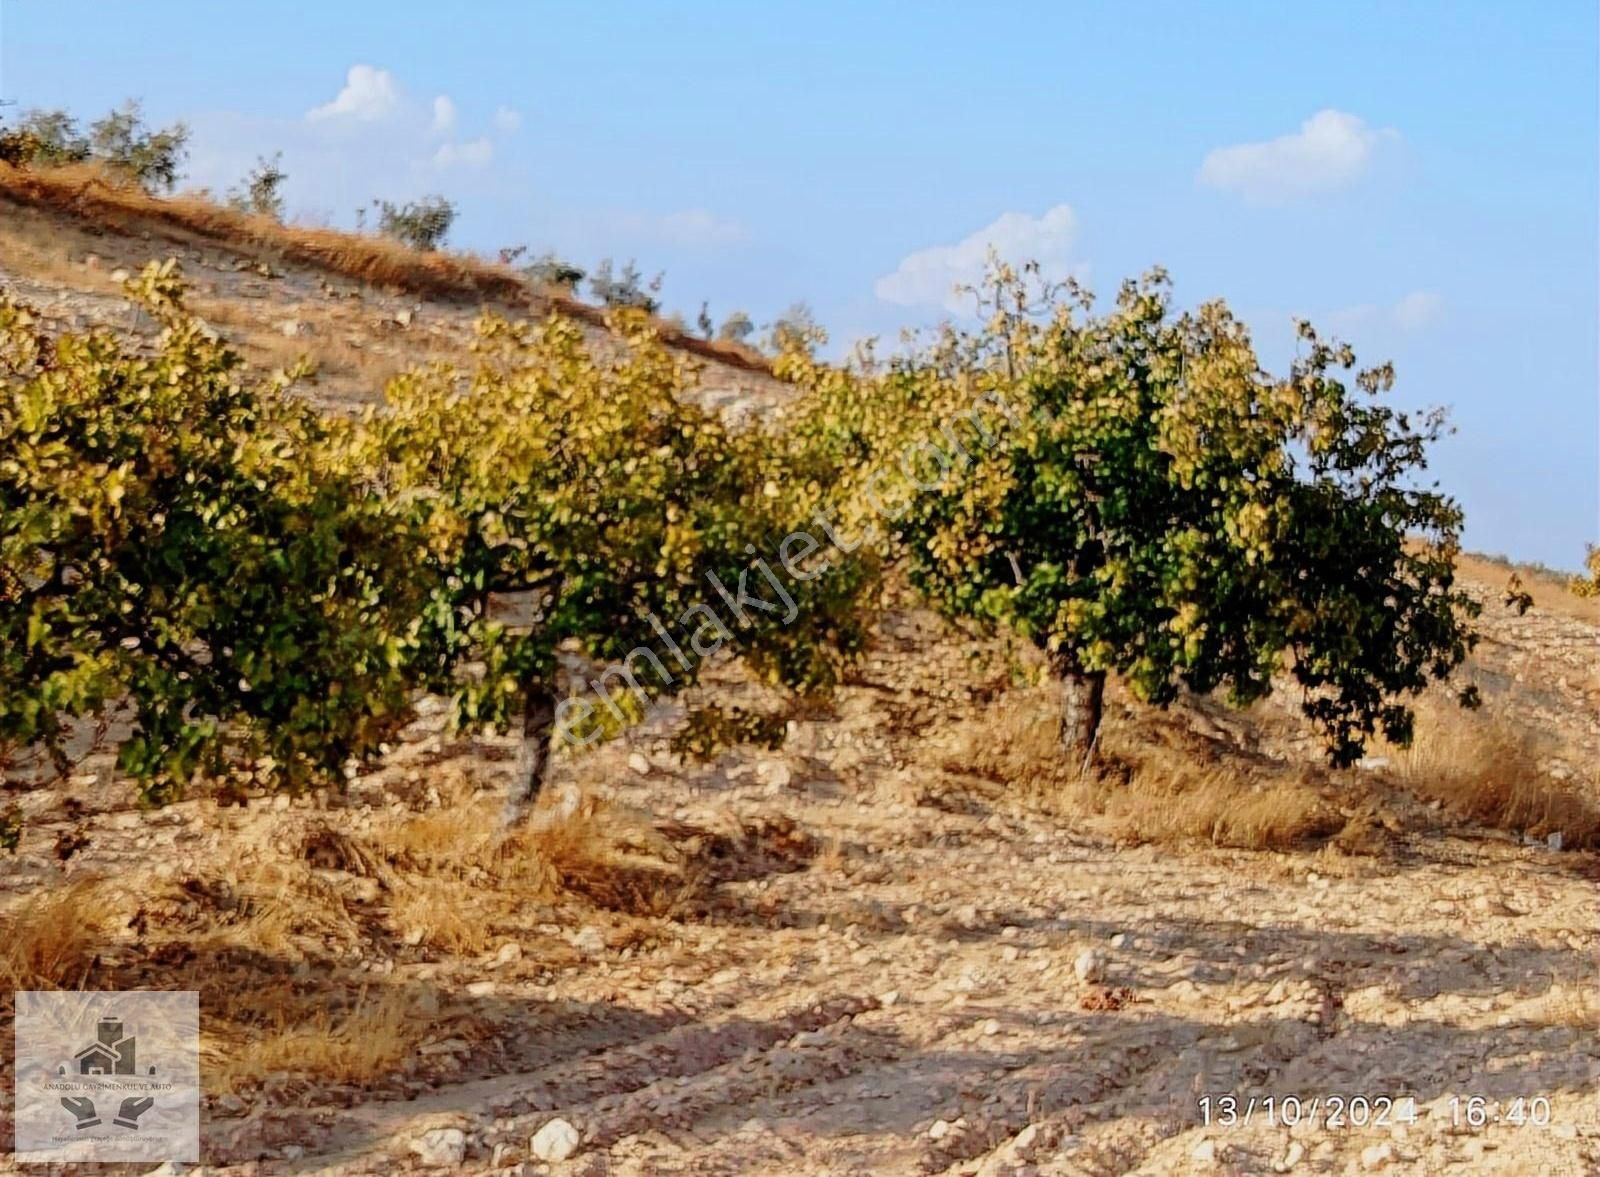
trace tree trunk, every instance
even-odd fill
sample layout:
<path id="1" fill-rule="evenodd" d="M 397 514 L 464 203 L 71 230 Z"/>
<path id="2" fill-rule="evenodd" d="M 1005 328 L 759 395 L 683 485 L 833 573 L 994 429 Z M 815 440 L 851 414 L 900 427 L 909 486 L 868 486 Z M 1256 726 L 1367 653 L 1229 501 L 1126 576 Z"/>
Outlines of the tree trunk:
<path id="1" fill-rule="evenodd" d="M 557 699 L 552 685 L 541 682 L 528 686 L 525 696 L 521 742 L 507 803 L 507 825 L 512 824 L 521 819 L 537 799 L 546 781 L 551 757 L 551 735 L 554 725 Z"/>
<path id="2" fill-rule="evenodd" d="M 1086 771 L 1092 756 L 1103 712 L 1104 672 L 1084 672 L 1074 668 L 1058 667 L 1062 694 L 1061 739 L 1065 756 Z"/>

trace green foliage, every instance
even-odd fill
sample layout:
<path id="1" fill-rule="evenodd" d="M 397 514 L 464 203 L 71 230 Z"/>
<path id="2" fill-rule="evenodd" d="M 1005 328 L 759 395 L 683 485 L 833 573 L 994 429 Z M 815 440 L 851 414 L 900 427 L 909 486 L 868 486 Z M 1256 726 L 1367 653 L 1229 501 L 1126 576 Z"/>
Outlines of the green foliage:
<path id="1" fill-rule="evenodd" d="M 646 284 L 634 261 L 630 259 L 618 274 L 614 274 L 613 259 L 605 258 L 598 264 L 589 280 L 590 291 L 603 305 L 615 309 L 635 309 L 654 314 L 660 310 L 659 293 L 665 275 L 659 273 Z"/>
<path id="2" fill-rule="evenodd" d="M 386 200 L 373 201 L 373 207 L 377 210 L 378 232 L 401 242 L 411 248 L 425 252 L 437 250 L 442 245 L 457 214 L 454 205 L 441 195 L 432 195 L 398 206 Z"/>
<path id="3" fill-rule="evenodd" d="M 187 147 L 189 129 L 182 122 L 154 131 L 144 125 L 140 103 L 131 99 L 90 126 L 87 135 L 81 132 L 75 119 L 65 110 L 30 109 L 15 130 L 0 131 L 0 160 L 16 165 L 57 165 L 97 160 L 129 176 L 148 190 L 170 189 L 176 182 Z"/>
<path id="4" fill-rule="evenodd" d="M 228 204 L 239 211 L 266 216 L 278 221 L 283 219 L 284 203 L 280 188 L 288 177 L 281 167 L 282 151 L 269 158 L 259 157 L 257 163 L 244 179 L 242 188 L 229 193 Z"/>
<path id="5" fill-rule="evenodd" d="M 90 125 L 88 139 L 90 156 L 128 175 L 148 190 L 170 190 L 177 180 L 181 163 L 187 152 L 189 129 L 181 121 L 161 130 L 152 130 L 144 126 L 141 103 L 130 98 L 122 106 Z"/>
<path id="6" fill-rule="evenodd" d="M 826 335 L 817 322 L 814 313 L 805 301 L 796 301 L 772 325 L 768 342 L 771 349 L 778 353 L 810 350 L 826 340 Z"/>
<path id="7" fill-rule="evenodd" d="M 133 706 L 133 733 L 120 747 L 119 765 L 145 783 L 149 800 L 170 798 L 194 774 L 219 772 L 229 763 L 253 763 L 264 781 L 290 787 L 336 776 L 348 759 L 368 754 L 405 714 L 409 689 L 446 664 L 421 618 L 429 617 L 436 587 L 419 575 L 412 555 L 422 541 L 408 519 L 340 458 L 343 427 L 284 394 L 285 380 L 241 374 L 238 359 L 183 310 L 176 265 L 170 261 L 130 282 L 130 291 L 164 327 L 154 355 L 125 352 L 108 332 L 67 336 L 48 344 L 25 307 L 0 301 L 0 564 L 8 573 L 0 599 L 0 744 L 34 744 L 66 768 L 65 739 L 74 718 L 97 716 L 119 698 Z"/>
<path id="8" fill-rule="evenodd" d="M 18 850 L 24 829 L 24 819 L 20 807 L 14 804 L 0 813 L 0 847 L 13 854 Z"/>
<path id="9" fill-rule="evenodd" d="M 1513 572 L 1508 579 L 1507 585 L 1503 595 L 1503 603 L 1509 609 L 1514 609 L 1519 616 L 1524 615 L 1533 607 L 1534 603 L 1533 597 L 1526 590 L 1524 583 L 1519 574 Z"/>
<path id="10" fill-rule="evenodd" d="M 579 326 L 555 316 L 541 325 L 484 319 L 473 374 L 433 365 L 393 380 L 384 410 L 355 421 L 324 417 L 287 391 L 291 376 L 255 377 L 184 308 L 177 266 L 170 261 L 130 282 L 130 291 L 163 326 L 154 354 L 129 353 L 104 331 L 46 341 L 26 307 L 0 301 L 0 746 L 34 745 L 65 769 L 71 727 L 124 699 L 133 705 L 132 729 L 118 760 L 159 803 L 193 777 L 249 765 L 264 784 L 292 788 L 335 779 L 404 723 L 417 690 L 453 694 L 461 725 L 500 726 L 523 699 L 555 691 L 558 647 L 613 663 L 653 639 L 648 617 L 662 619 L 701 658 L 726 646 L 771 681 L 805 691 L 825 691 L 864 641 L 855 605 L 867 575 L 859 568 L 812 580 L 803 568 L 785 575 L 795 614 L 726 619 L 715 642 L 692 609 L 713 597 L 708 574 L 740 584 L 817 503 L 822 484 L 789 462 L 802 454 L 753 427 L 736 429 L 682 397 L 693 371 L 632 311 L 615 320 L 623 355 L 592 357 Z M 511 632 L 490 614 L 491 594 L 522 591 L 544 598 L 532 625 Z M 636 716 L 640 699 L 693 682 L 698 663 L 643 688 L 591 724 L 610 730 Z"/>
<path id="11" fill-rule="evenodd" d="M 450 611 L 467 647 L 481 652 L 488 668 L 478 688 L 460 694 L 459 717 L 466 724 L 503 722 L 520 698 L 556 693 L 557 648 L 573 650 L 600 664 L 619 663 L 653 640 L 647 617 L 669 627 L 712 596 L 708 573 L 732 585 L 799 523 L 810 499 L 805 491 L 783 496 L 785 452 L 756 427 L 736 428 L 682 396 L 693 373 L 682 356 L 665 349 L 638 311 L 614 319 L 623 354 L 608 361 L 590 355 L 578 326 L 557 316 L 539 325 L 486 318 L 480 326 L 479 367 L 469 380 L 444 365 L 408 374 L 389 384 L 386 408 L 361 422 L 359 463 L 398 501 L 413 501 L 433 541 L 421 559 L 450 594 Z M 759 615 L 747 627 L 725 620 L 725 638 L 701 644 L 742 652 L 769 679 L 802 690 L 826 690 L 863 639 L 854 608 L 863 573 L 789 584 L 798 614 L 786 625 Z M 515 592 L 537 596 L 544 604 L 531 626 L 510 633 L 490 616 L 489 594 Z M 663 652 L 672 680 L 630 662 L 649 695 L 678 689 L 694 680 L 700 664 L 684 667 Z M 681 646 L 703 653 L 689 638 L 698 624 L 677 628 Z"/>
<path id="12" fill-rule="evenodd" d="M 90 146 L 88 139 L 80 133 L 75 120 L 64 109 L 46 110 L 36 108 L 27 112 L 15 130 L 0 132 L 0 159 L 13 164 L 61 164 L 81 162 L 89 158 Z"/>
<path id="13" fill-rule="evenodd" d="M 741 310 L 735 310 L 726 317 L 717 331 L 717 338 L 737 343 L 745 343 L 755 331 L 755 324 L 747 313 Z"/>
<path id="14" fill-rule="evenodd" d="M 934 349 L 875 373 L 828 370 L 790 352 L 779 367 L 809 389 L 796 426 L 828 439 L 848 479 L 851 468 L 899 472 L 874 488 L 914 583 L 946 614 L 1001 623 L 1042 647 L 1068 684 L 1116 671 L 1137 698 L 1165 705 L 1183 688 L 1204 693 L 1223 686 L 1239 705 L 1266 695 L 1284 665 L 1301 690 L 1303 710 L 1325 736 L 1334 762 L 1349 764 L 1377 729 L 1396 742 L 1410 738 L 1411 713 L 1401 700 L 1460 664 L 1473 641 L 1466 623 L 1477 607 L 1453 582 L 1461 512 L 1450 499 L 1414 484 L 1443 422 L 1432 413 L 1418 420 L 1378 402 L 1394 376 L 1387 366 L 1340 377 L 1355 364 L 1351 351 L 1301 326 L 1302 352 L 1286 378 L 1264 376 L 1243 326 L 1218 302 L 1175 315 L 1162 272 L 1123 286 L 1112 311 L 1095 317 L 1076 288 L 1037 288 L 1001 267 L 987 289 L 990 322 L 976 334 L 947 329 Z M 975 405 L 990 409 L 987 442 Z"/>
<path id="15" fill-rule="evenodd" d="M 562 288 L 574 292 L 587 275 L 583 269 L 559 257 L 552 251 L 548 251 L 523 268 L 523 272 L 529 279 L 537 284 Z"/>
<path id="16" fill-rule="evenodd" d="M 764 714 L 737 707 L 726 709 L 714 706 L 692 710 L 681 729 L 674 734 L 670 742 L 670 751 L 679 756 L 686 756 L 702 763 L 711 762 L 723 751 L 742 745 L 756 746 L 775 751 L 783 745 L 787 732 L 787 719 L 780 713 Z"/>
<path id="17" fill-rule="evenodd" d="M 1571 579 L 1569 587 L 1573 593 L 1581 597 L 1593 597 L 1600 596 L 1600 546 L 1591 545 L 1586 550 L 1586 573 L 1575 576 Z"/>

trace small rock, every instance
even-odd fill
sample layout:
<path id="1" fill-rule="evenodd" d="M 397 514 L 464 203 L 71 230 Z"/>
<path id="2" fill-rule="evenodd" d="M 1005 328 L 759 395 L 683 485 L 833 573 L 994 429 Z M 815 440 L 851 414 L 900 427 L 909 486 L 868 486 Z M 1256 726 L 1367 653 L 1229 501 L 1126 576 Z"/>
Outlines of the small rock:
<path id="1" fill-rule="evenodd" d="M 112 271 L 110 275 L 110 279 L 115 282 L 125 282 L 130 278 L 130 274 L 128 270 L 124 268 L 119 268 Z"/>
<path id="2" fill-rule="evenodd" d="M 1390 758 L 1382 756 L 1364 756 L 1357 761 L 1357 767 L 1368 772 L 1385 770 L 1391 766 Z"/>
<path id="3" fill-rule="evenodd" d="M 279 323 L 278 328 L 281 334 L 287 337 L 296 337 L 305 333 L 304 324 L 298 319 L 286 319 Z"/>
<path id="4" fill-rule="evenodd" d="M 465 1161 L 466 1137 L 464 1132 L 456 1128 L 439 1128 L 424 1133 L 410 1144 L 410 1150 L 426 1165 L 445 1167 L 459 1166 Z"/>
<path id="5" fill-rule="evenodd" d="M 496 982 L 491 980 L 486 980 L 469 983 L 465 990 L 470 997 L 484 997 L 493 995 L 497 988 Z"/>
<path id="6" fill-rule="evenodd" d="M 1120 949 L 1125 948 L 1129 941 L 1129 936 L 1125 933 L 1117 933 L 1110 938 L 1110 943 L 1113 948 Z"/>
<path id="7" fill-rule="evenodd" d="M 781 760 L 765 760 L 757 765 L 756 772 L 758 779 L 770 789 L 774 791 L 786 788 L 792 780 L 792 774 L 788 765 Z"/>
<path id="8" fill-rule="evenodd" d="M 1364 1168 L 1371 1170 L 1379 1169 L 1389 1164 L 1394 1155 L 1393 1147 L 1388 1141 L 1365 1148 L 1361 1154 L 1361 1162 Z"/>
<path id="9" fill-rule="evenodd" d="M 402 327 L 409 327 L 413 319 L 413 312 L 409 309 L 402 309 L 395 312 L 393 316 L 393 321 Z"/>
<path id="10" fill-rule="evenodd" d="M 1001 1030 L 1001 1025 L 997 1020 L 991 1018 L 984 1022 L 982 1026 L 982 1034 L 985 1036 L 994 1036 L 999 1034 Z"/>
<path id="11" fill-rule="evenodd" d="M 947 1136 L 951 1130 L 951 1124 L 947 1121 L 943 1119 L 938 1119 L 932 1124 L 927 1133 L 928 1137 L 933 1140 L 940 1140 Z"/>
<path id="12" fill-rule="evenodd" d="M 1074 972 L 1079 981 L 1086 984 L 1098 983 L 1105 975 L 1105 960 L 1103 954 L 1094 949 L 1090 948 L 1082 951 L 1075 960 L 1073 966 Z"/>
<path id="13" fill-rule="evenodd" d="M 1558 851 L 1562 850 L 1564 842 L 1563 832 L 1557 831 L 1551 833 L 1547 836 L 1546 843 L 1549 849 L 1554 851 Z"/>
<path id="14" fill-rule="evenodd" d="M 1211 1166 L 1217 1164 L 1217 1154 L 1218 1150 L 1216 1142 L 1208 1137 L 1200 1141 L 1191 1151 L 1191 1158 L 1199 1166 Z"/>
<path id="15" fill-rule="evenodd" d="M 603 933 L 595 927 L 589 926 L 582 929 L 574 935 L 571 942 L 573 946 L 588 954 L 597 954 L 606 950 L 606 942 Z"/>
<path id="16" fill-rule="evenodd" d="M 502 945 L 495 955 L 494 961 L 496 965 L 504 965 L 512 963 L 520 959 L 522 954 L 522 949 L 519 943 L 512 941 Z"/>
<path id="17" fill-rule="evenodd" d="M 879 1004 L 885 1008 L 893 1006 L 899 1000 L 899 994 L 897 990 L 891 990 L 883 993 L 878 996 Z"/>
<path id="18" fill-rule="evenodd" d="M 651 766 L 647 758 L 639 752 L 634 752 L 629 755 L 627 762 L 629 768 L 638 775 L 643 776 L 648 775 Z"/>
<path id="19" fill-rule="evenodd" d="M 540 1160 L 548 1162 L 565 1161 L 574 1155 L 580 1145 L 580 1136 L 576 1128 L 565 1119 L 557 1118 L 549 1121 L 530 1139 L 530 1152 Z"/>
<path id="20" fill-rule="evenodd" d="M 502 1142 L 494 1145 L 491 1157 L 491 1167 L 495 1169 L 507 1168 L 518 1162 L 515 1146 Z"/>
<path id="21" fill-rule="evenodd" d="M 1279 1172 L 1289 1172 L 1297 1165 L 1304 1156 L 1305 1150 L 1304 1145 L 1298 1141 L 1291 1141 L 1283 1158 L 1274 1167 Z"/>

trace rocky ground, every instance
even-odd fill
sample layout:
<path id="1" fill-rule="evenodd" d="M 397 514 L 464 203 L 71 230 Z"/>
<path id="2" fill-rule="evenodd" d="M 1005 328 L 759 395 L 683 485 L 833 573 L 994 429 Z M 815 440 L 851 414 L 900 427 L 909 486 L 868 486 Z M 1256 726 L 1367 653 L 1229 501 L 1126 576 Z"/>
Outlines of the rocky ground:
<path id="1" fill-rule="evenodd" d="M 239 1054 L 275 1035 L 292 1046 L 259 1074 L 213 1067 L 204 1116 L 205 1173 L 899 1174 L 1600 1173 L 1596 854 L 1449 822 L 1391 781 L 1381 758 L 1346 774 L 1313 769 L 1304 737 L 1276 704 L 1237 717 L 1195 700 L 1158 720 L 1113 703 L 1109 725 L 1124 738 L 1168 738 L 1193 759 L 1306 773 L 1338 819 L 1289 850 L 1223 849 L 1203 838 L 1149 842 L 963 764 L 973 733 L 1000 729 L 1019 704 L 1004 653 L 905 610 L 886 617 L 870 661 L 828 707 L 795 714 L 779 750 L 735 749 L 704 765 L 670 749 L 685 707 L 704 701 L 779 706 L 732 669 L 602 750 L 563 764 L 533 823 L 612 846 L 604 875 L 574 870 L 519 892 L 477 842 L 442 866 L 466 832 L 449 815 L 498 812 L 512 752 L 504 741 L 446 739 L 435 700 L 384 764 L 340 793 L 239 805 L 201 796 L 153 813 L 136 809 L 100 754 L 50 790 L 9 786 L 28 819 L 17 854 L 0 859 L 1 910 L 14 914 L 90 879 L 124 897 L 83 975 L 88 987 L 192 987 L 251 1034 L 207 1045 Z M 1509 615 L 1485 581 L 1487 639 L 1471 669 L 1497 708 L 1544 735 L 1541 771 L 1600 788 L 1600 625 L 1550 608 Z M 212 298 L 261 284 L 265 325 L 332 304 L 360 318 L 363 341 L 463 331 L 472 309 L 423 307 L 397 326 L 386 294 L 333 299 L 309 276 L 255 277 L 227 262 L 206 267 Z M 370 1022 L 403 1046 L 384 1066 L 316 1071 L 279 1027 L 236 1017 L 239 993 L 329 1012 L 315 1033 L 353 1051 L 363 1008 L 400 1009 L 398 1024 Z M 96 274 L 136 263 L 149 242 L 103 240 L 92 266 L 74 238 L 55 277 L 0 277 L 66 321 L 128 314 Z M 296 896 L 285 911 L 239 900 L 263 876 Z"/>

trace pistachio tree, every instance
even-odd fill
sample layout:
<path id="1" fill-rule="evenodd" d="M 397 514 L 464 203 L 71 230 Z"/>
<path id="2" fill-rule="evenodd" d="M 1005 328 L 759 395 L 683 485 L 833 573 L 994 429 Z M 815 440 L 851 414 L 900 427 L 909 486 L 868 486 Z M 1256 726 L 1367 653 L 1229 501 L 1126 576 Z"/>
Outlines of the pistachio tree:
<path id="1" fill-rule="evenodd" d="M 457 691 L 459 723 L 492 726 L 521 710 L 524 791 L 536 795 L 548 769 L 553 731 L 578 744 L 628 723 L 650 699 L 694 683 L 706 659 L 725 651 L 744 655 L 772 681 L 803 691 L 826 690 L 862 639 L 853 604 L 865 579 L 857 567 L 827 579 L 783 556 L 783 544 L 821 488 L 820 479 L 793 479 L 789 453 L 758 425 L 734 426 L 687 395 L 695 370 L 684 356 L 665 347 L 638 310 L 615 315 L 616 354 L 596 353 L 578 325 L 557 315 L 537 324 L 488 317 L 480 324 L 472 372 L 439 364 L 392 380 L 383 405 L 360 423 L 355 459 L 391 501 L 408 503 L 417 525 L 434 538 L 423 560 L 448 597 L 440 640 L 455 643 L 484 666 L 474 688 Z"/>
<path id="2" fill-rule="evenodd" d="M 404 718 L 411 689 L 448 671 L 448 651 L 426 646 L 434 637 L 421 624 L 437 594 L 412 557 L 424 537 L 343 460 L 340 428 L 288 394 L 285 377 L 246 372 L 238 357 L 184 309 L 179 271 L 170 263 L 146 268 L 129 289 L 161 327 L 152 352 L 130 351 L 104 330 L 47 339 L 27 307 L 0 299 L 0 752 L 33 747 L 65 769 L 75 721 L 100 720 L 120 702 L 132 710 L 118 758 L 152 801 L 170 798 L 196 773 L 220 773 L 242 765 L 270 784 L 294 788 L 337 776 L 348 761 L 369 754 Z"/>
<path id="3" fill-rule="evenodd" d="M 1164 706 L 1181 692 L 1223 690 L 1236 705 L 1261 698 L 1288 676 L 1336 764 L 1350 764 L 1375 732 L 1404 743 L 1413 723 L 1405 698 L 1451 673 L 1470 649 L 1472 603 L 1453 581 L 1461 517 L 1456 503 L 1419 479 L 1444 422 L 1439 414 L 1412 415 L 1382 402 L 1394 379 L 1388 365 L 1356 371 L 1353 353 L 1301 324 L 1299 354 L 1284 377 L 1263 373 L 1245 327 L 1219 302 L 1175 313 L 1164 273 L 1125 283 L 1105 314 L 1074 286 L 1051 288 L 1000 266 L 985 289 L 986 326 L 970 333 L 947 328 L 934 346 L 874 370 L 840 370 L 789 357 L 783 367 L 807 389 L 811 421 L 859 469 L 877 469 L 863 481 L 914 584 L 945 614 L 1006 625 L 1044 650 L 1061 686 L 1063 751 L 1075 762 L 1088 760 L 1100 725 L 1105 675 L 1115 671 L 1137 699 Z"/>

